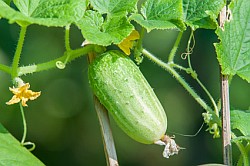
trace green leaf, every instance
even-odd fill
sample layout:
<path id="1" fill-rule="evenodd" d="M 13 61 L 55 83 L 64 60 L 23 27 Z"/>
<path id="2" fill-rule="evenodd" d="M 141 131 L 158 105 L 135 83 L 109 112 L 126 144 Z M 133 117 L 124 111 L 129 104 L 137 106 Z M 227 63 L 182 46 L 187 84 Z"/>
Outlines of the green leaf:
<path id="1" fill-rule="evenodd" d="M 21 25 L 36 24 L 47 26 L 57 26 L 62 27 L 72 23 L 82 18 L 86 9 L 87 4 L 88 6 L 88 1 L 86 0 L 49 0 L 51 1 L 43 0 L 15 0 L 15 4 L 20 11 L 17 11 L 12 8 L 6 4 L 1 0 L 0 1 L 0 16 L 9 20 L 11 23 L 16 22 Z"/>
<path id="2" fill-rule="evenodd" d="M 51 18 L 64 19 L 74 22 L 72 21 L 76 21 L 82 18 L 86 9 L 86 1 L 84 0 L 53 0 L 47 1 L 49 0 L 42 0 L 44 1 L 40 1 L 40 3 L 38 7 L 34 11 L 31 16 L 37 18 Z"/>
<path id="3" fill-rule="evenodd" d="M 237 129 L 245 136 L 250 136 L 250 111 L 233 110 L 231 112 L 231 128 L 233 129 Z"/>
<path id="4" fill-rule="evenodd" d="M 76 23 L 77 25 L 81 30 L 82 34 L 87 41 L 92 44 L 96 44 L 104 46 L 107 46 L 113 43 L 118 44 L 131 33 L 134 28 L 127 20 L 128 19 L 124 16 L 117 16 L 107 17 L 105 21 L 101 14 L 95 11 L 90 10 L 86 11 L 86 12 L 84 17 Z"/>
<path id="5" fill-rule="evenodd" d="M 0 165 L 3 166 L 44 166 L 44 164 L 31 153 L 16 140 L 0 123 Z"/>
<path id="6" fill-rule="evenodd" d="M 13 0 L 14 2 L 14 3 L 21 13 L 25 15 L 26 16 L 31 16 L 31 15 L 35 9 L 36 9 L 39 4 L 40 0 Z"/>
<path id="7" fill-rule="evenodd" d="M 136 10 L 136 5 L 138 0 L 90 0 L 91 5 L 100 13 L 103 14 L 114 14 L 121 13 L 132 12 Z"/>
<path id="8" fill-rule="evenodd" d="M 181 30 L 185 30 L 185 26 L 183 22 L 182 0 L 147 0 L 142 5 L 141 10 L 141 14 L 132 14 L 130 18 L 131 19 L 135 21 L 143 27 L 147 29 L 148 33 L 149 32 L 154 29 L 170 29 L 177 28 Z"/>
<path id="9" fill-rule="evenodd" d="M 217 44 L 215 44 L 217 55 L 218 60 L 221 66 L 222 74 L 226 75 L 230 75 L 232 76 L 236 74 L 240 76 L 241 78 L 246 80 L 250 83 L 250 6 L 250 0 L 238 0 L 232 2 L 229 7 L 232 12 L 231 15 L 230 20 L 225 22 L 224 29 L 218 28 L 216 32 L 221 42 Z"/>
<path id="10" fill-rule="evenodd" d="M 217 27 L 217 23 L 216 19 L 220 11 L 225 5 L 225 0 L 183 0 L 183 8 L 185 20 L 185 23 L 193 29 L 202 28 L 210 29 L 214 29 Z"/>

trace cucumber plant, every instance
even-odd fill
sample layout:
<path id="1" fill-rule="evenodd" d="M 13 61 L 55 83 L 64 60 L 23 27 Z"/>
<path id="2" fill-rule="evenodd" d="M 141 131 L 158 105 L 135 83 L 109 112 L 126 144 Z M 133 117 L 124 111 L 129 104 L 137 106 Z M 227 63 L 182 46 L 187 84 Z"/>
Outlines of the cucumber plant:
<path id="1" fill-rule="evenodd" d="M 97 56 L 89 65 L 89 81 L 94 93 L 105 107 L 98 110 L 103 112 L 107 109 L 122 130 L 132 138 L 139 142 L 147 144 L 155 143 L 165 145 L 164 156 L 168 158 L 171 154 L 176 154 L 180 148 L 174 142 L 172 138 L 164 135 L 167 130 L 167 121 L 166 116 L 171 108 L 164 110 L 155 94 L 138 68 L 131 59 L 132 55 L 138 66 L 144 63 L 143 59 L 147 58 L 172 75 L 204 110 L 202 114 L 208 131 L 215 138 L 222 136 L 224 165 L 233 165 L 231 153 L 238 153 L 231 149 L 231 143 L 237 146 L 241 153 L 236 165 L 249 165 L 249 134 L 249 113 L 247 109 L 230 107 L 228 92 L 231 80 L 236 76 L 249 83 L 250 79 L 250 45 L 249 38 L 250 0 L 234 0 L 230 1 L 222 0 L 147 0 L 143 1 L 133 0 L 129 1 L 125 0 L 116 1 L 112 0 L 53 0 L 49 1 L 43 0 L 0 0 L 0 22 L 6 22 L 20 26 L 19 37 L 11 65 L 0 62 L 0 70 L 8 74 L 13 82 L 9 89 L 13 93 L 13 97 L 9 101 L 6 97 L 6 104 L 10 105 L 18 103 L 22 118 L 24 130 L 20 143 L 13 137 L 0 124 L 0 164 L 5 165 L 44 165 L 24 147 L 31 147 L 30 151 L 36 147 L 34 143 L 26 141 L 27 127 L 24 108 L 28 109 L 29 100 L 38 100 L 44 93 L 32 91 L 34 84 L 27 81 L 26 74 L 36 78 L 36 73 L 45 72 L 50 69 L 65 69 L 72 60 L 80 61 L 79 57 L 86 55 L 90 58 Z M 221 96 L 215 98 L 200 80 L 197 73 L 192 65 L 191 55 L 195 45 L 195 32 L 200 29 L 209 29 L 215 32 L 219 41 L 214 44 L 216 57 L 220 68 L 222 91 Z M 55 27 L 64 28 L 65 32 L 64 40 L 65 50 L 60 57 L 40 63 L 37 57 L 26 57 L 31 60 L 29 66 L 22 62 L 21 57 L 25 57 L 23 48 L 30 47 L 25 45 L 25 36 L 30 27 L 34 28 L 39 26 L 51 29 Z M 174 45 L 167 57 L 167 62 L 163 61 L 144 47 L 143 40 L 146 33 L 151 33 L 152 30 L 164 30 L 178 32 Z M 104 131 L 111 130 L 107 117 L 105 124 L 104 118 L 96 108 L 102 130 L 107 163 L 114 166 L 113 160 L 117 160 L 113 141 L 109 145 L 105 140 L 113 140 L 111 133 Z M 191 32 L 187 44 L 186 52 L 181 55 L 187 61 L 186 65 L 177 64 L 178 46 L 185 41 L 182 34 Z M 70 42 L 71 26 L 79 30 L 79 36 L 84 38 L 83 46 L 73 49 Z M 183 72 L 197 83 L 208 97 L 200 96 L 198 89 L 192 88 L 182 76 Z M 168 122 L 175 118 L 168 117 Z M 3 83 L 11 81 L 6 81 L 1 78 Z M 98 102 L 94 102 L 97 109 Z M 1 43 L 0 47 L 7 46 Z M 2 35 L 0 41 L 5 39 Z M 41 89 L 45 88 L 39 83 Z"/>

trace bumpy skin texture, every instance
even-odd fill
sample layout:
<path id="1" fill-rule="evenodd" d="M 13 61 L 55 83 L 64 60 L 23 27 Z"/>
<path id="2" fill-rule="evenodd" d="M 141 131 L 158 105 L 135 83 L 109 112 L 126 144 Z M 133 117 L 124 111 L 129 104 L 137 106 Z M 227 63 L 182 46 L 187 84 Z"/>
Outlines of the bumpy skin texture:
<path id="1" fill-rule="evenodd" d="M 145 78 L 139 69 L 134 63 L 134 62 L 120 52 L 116 51 L 110 51 L 105 53 L 96 59 L 90 64 L 88 73 L 90 84 L 94 93 L 99 99 L 101 102 L 111 114 L 118 125 L 124 132 L 136 141 L 146 144 L 151 144 L 162 138 L 167 128 L 167 118 L 164 110 L 158 99 Z"/>

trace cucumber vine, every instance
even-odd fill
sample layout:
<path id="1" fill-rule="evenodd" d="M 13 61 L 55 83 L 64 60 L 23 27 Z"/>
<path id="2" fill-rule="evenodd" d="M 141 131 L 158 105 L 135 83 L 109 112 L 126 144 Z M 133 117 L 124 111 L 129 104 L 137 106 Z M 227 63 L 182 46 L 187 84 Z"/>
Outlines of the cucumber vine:
<path id="1" fill-rule="evenodd" d="M 218 43 L 214 43 L 217 58 L 221 71 L 221 75 L 229 81 L 236 75 L 249 83 L 250 81 L 250 44 L 249 40 L 250 18 L 250 0 L 233 0 L 229 2 L 222 0 L 178 0 L 174 1 L 164 0 L 146 0 L 142 2 L 135 0 L 128 1 L 126 0 L 109 0 L 105 1 L 101 0 L 54 0 L 50 1 L 34 0 L 15 0 L 11 1 L 5 0 L 0 0 L 0 21 L 7 19 L 9 24 L 17 24 L 20 28 L 19 38 L 12 62 L 10 66 L 0 63 L 0 71 L 7 73 L 10 77 L 13 83 L 13 88 L 9 88 L 14 95 L 10 101 L 5 103 L 9 105 L 19 103 L 24 130 L 22 138 L 20 142 L 16 142 L 11 135 L 1 135 L 6 132 L 0 123 L 0 148 L 5 146 L 1 142 L 12 140 L 12 145 L 6 148 L 19 148 L 24 155 L 19 159 L 32 162 L 36 165 L 44 165 L 41 161 L 26 151 L 22 146 L 31 146 L 30 150 L 34 150 L 36 144 L 31 142 L 26 142 L 27 128 L 24 107 L 28 109 L 26 102 L 35 99 L 40 96 L 40 92 L 34 92 L 29 90 L 30 84 L 23 81 L 25 75 L 32 75 L 36 77 L 35 73 L 42 72 L 52 69 L 65 69 L 69 63 L 78 58 L 84 56 L 88 56 L 90 62 L 93 61 L 95 56 L 103 55 L 113 49 L 117 49 L 120 55 L 123 52 L 128 55 L 131 51 L 134 56 L 134 61 L 139 65 L 143 62 L 144 56 L 173 76 L 176 80 L 193 98 L 205 111 L 202 115 L 207 126 L 207 130 L 217 139 L 221 136 L 220 132 L 224 130 L 223 121 L 224 100 L 223 96 L 216 100 L 202 82 L 192 65 L 191 56 L 195 47 L 195 31 L 198 29 L 210 29 L 214 31 L 218 37 Z M 64 28 L 64 44 L 65 50 L 63 54 L 57 58 L 42 63 L 30 62 L 32 64 L 23 66 L 20 61 L 23 56 L 23 47 L 28 47 L 25 43 L 25 36 L 31 25 L 36 25 L 48 27 L 59 27 Z M 227 121 L 231 128 L 229 141 L 237 146 L 241 154 L 237 163 L 237 165 L 249 166 L 250 137 L 249 124 L 250 112 L 247 110 L 227 108 L 230 109 L 231 121 Z M 174 30 L 178 30 L 178 34 L 169 55 L 165 56 L 163 61 L 155 55 L 144 48 L 143 41 L 145 33 L 149 33 L 153 30 Z M 101 127 L 106 155 L 107 165 L 118 165 L 114 144 L 108 117 L 105 108 L 101 106 L 97 98 L 94 96 L 96 109 Z M 76 26 L 85 40 L 83 46 L 75 49 L 71 49 L 70 36 L 71 26 Z M 177 51 L 183 40 L 183 35 L 187 30 L 191 31 L 187 42 L 186 51 L 179 56 L 183 59 L 187 61 L 187 67 L 183 66 L 176 62 Z M 198 94 L 180 74 L 179 70 L 183 71 L 197 82 L 210 101 L 208 102 Z M 227 9 L 226 21 L 219 25 L 218 20 L 222 9 Z M 12 161 L 16 154 L 0 155 L 0 161 L 6 159 L 6 156 L 13 156 Z M 225 159 L 224 155 L 224 164 L 232 165 L 231 159 Z M 171 146 L 171 142 L 167 142 L 165 146 Z"/>

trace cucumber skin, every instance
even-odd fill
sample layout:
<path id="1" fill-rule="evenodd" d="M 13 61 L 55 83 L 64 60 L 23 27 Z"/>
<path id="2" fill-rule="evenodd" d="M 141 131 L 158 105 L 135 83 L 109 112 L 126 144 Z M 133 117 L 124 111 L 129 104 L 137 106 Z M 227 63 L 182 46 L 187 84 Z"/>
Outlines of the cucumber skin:
<path id="1" fill-rule="evenodd" d="M 128 135 L 136 141 L 146 144 L 151 144 L 163 137 L 167 128 L 167 117 L 161 104 L 147 81 L 133 61 L 120 52 L 116 51 L 109 51 L 96 58 L 89 66 L 88 74 L 90 85 L 94 93 L 100 101 L 110 113 L 120 128 Z"/>

